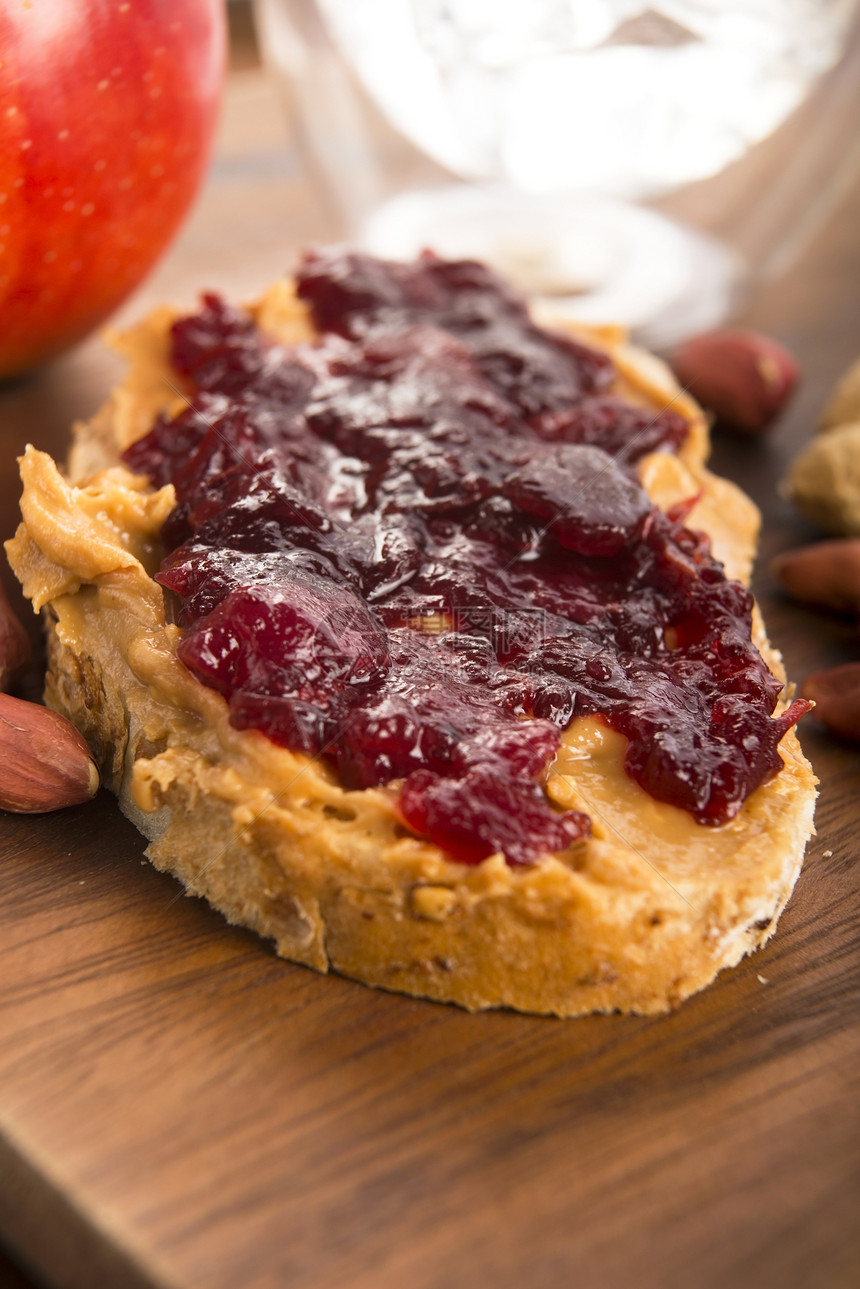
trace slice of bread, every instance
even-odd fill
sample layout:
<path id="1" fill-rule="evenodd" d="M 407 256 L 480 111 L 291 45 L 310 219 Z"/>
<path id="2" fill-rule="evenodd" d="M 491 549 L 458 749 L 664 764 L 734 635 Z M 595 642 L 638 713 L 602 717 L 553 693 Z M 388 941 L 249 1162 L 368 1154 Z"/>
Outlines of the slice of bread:
<path id="1" fill-rule="evenodd" d="M 175 655 L 182 631 L 166 619 L 163 590 L 153 579 L 161 558 L 159 532 L 174 503 L 172 485 L 156 490 L 118 463 L 121 451 L 148 431 L 157 413 L 185 403 L 168 360 L 168 333 L 175 314 L 165 308 L 115 342 L 131 363 L 127 376 L 93 420 L 77 427 L 65 477 L 47 455 L 29 448 L 21 462 L 23 523 L 6 550 L 27 594 L 48 625 L 49 650 L 46 701 L 72 719 L 90 743 L 122 810 L 149 839 L 148 857 L 237 923 L 274 939 L 279 955 L 322 971 L 330 968 L 369 984 L 478 1009 L 501 1006 L 563 1016 L 617 1010 L 651 1014 L 669 1009 L 768 939 L 793 888 L 812 827 L 815 779 L 792 730 L 780 744 L 784 770 L 751 794 L 734 820 L 718 828 L 702 826 L 683 810 L 655 801 L 623 771 L 625 740 L 596 717 L 579 718 L 567 730 L 545 786 L 553 803 L 591 815 L 592 838 L 531 866 L 511 867 L 500 854 L 469 866 L 403 829 L 389 788 L 347 791 L 324 761 L 277 746 L 260 733 L 232 728 L 225 699 L 193 678 Z M 699 494 L 688 524 L 707 532 L 729 575 L 748 581 L 759 523 L 756 508 L 737 488 L 705 470 L 709 434 L 701 413 L 657 360 L 627 345 L 619 330 L 578 332 L 613 356 L 618 374 L 613 392 L 655 410 L 671 402 L 689 424 L 680 453 L 646 456 L 639 475 L 652 501 L 664 508 Z M 253 308 L 260 327 L 285 343 L 301 342 L 314 335 L 305 309 L 287 283 L 280 283 Z M 784 675 L 756 615 L 753 636 L 773 672 Z"/>

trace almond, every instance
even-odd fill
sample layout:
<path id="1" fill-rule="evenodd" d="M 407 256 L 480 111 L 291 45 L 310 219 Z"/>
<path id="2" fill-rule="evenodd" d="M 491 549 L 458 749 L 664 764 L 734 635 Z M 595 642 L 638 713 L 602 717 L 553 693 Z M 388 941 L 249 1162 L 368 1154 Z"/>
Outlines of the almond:
<path id="1" fill-rule="evenodd" d="M 815 703 L 814 716 L 831 731 L 855 742 L 860 742 L 860 662 L 854 662 L 816 672 L 807 677 L 802 689 L 803 695 Z"/>
<path id="2" fill-rule="evenodd" d="M 99 787 L 99 774 L 86 742 L 72 724 L 64 717 L 50 709 L 0 693 L 0 808 L 19 813 L 42 813 L 81 803 L 91 798 Z"/>
<path id="3" fill-rule="evenodd" d="M 847 538 L 820 542 L 782 554 L 771 563 L 771 571 L 791 595 L 800 600 L 834 609 L 841 612 L 860 613 L 860 538 Z"/>
<path id="4" fill-rule="evenodd" d="M 30 655 L 29 639 L 23 625 L 13 611 L 0 584 L 0 690 L 5 690 L 26 664 Z"/>
<path id="5" fill-rule="evenodd" d="M 757 435 L 767 429 L 788 401 L 798 381 L 799 369 L 792 355 L 774 340 L 757 332 L 740 330 L 717 330 L 693 336 L 680 347 L 672 361 L 672 367 L 679 381 L 698 402 L 714 413 L 719 423 L 750 435 Z"/>

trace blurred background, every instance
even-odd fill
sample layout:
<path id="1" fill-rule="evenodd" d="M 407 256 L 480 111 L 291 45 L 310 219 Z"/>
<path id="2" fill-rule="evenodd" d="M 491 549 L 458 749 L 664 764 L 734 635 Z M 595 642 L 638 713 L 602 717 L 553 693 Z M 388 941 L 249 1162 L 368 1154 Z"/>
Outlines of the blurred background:
<path id="1" fill-rule="evenodd" d="M 653 347 L 719 322 L 761 282 L 783 271 L 860 161 L 860 83 L 831 74 L 852 42 L 858 12 L 854 0 L 586 0 L 260 0 L 253 0 L 263 58 L 279 77 L 300 159 L 337 234 L 376 253 L 406 259 L 428 244 L 449 257 L 476 256 L 492 263 L 524 289 L 589 322 L 624 322 Z M 791 120 L 790 144 L 778 145 L 783 125 Z"/>
<path id="2" fill-rule="evenodd" d="M 497 263 L 526 289 L 587 320 L 625 322 L 658 349 L 748 306 L 759 290 L 784 278 L 855 185 L 860 171 L 860 18 L 855 0 L 762 0 L 742 6 L 718 0 L 648 6 L 628 1 L 512 6 L 529 21 L 504 44 L 508 7 L 475 0 L 396 0 L 395 10 L 413 22 L 394 24 L 383 0 L 229 0 L 231 58 L 215 159 L 204 194 L 174 249 L 123 316 L 137 316 L 150 299 L 190 301 L 202 281 L 233 295 L 289 269 L 298 248 L 310 240 L 347 239 L 395 256 L 431 243 L 444 254 L 478 254 Z M 536 98 L 542 78 L 555 86 L 524 121 L 518 108 Z M 568 104 L 561 85 L 578 84 L 585 70 L 587 86 Z M 567 31 L 566 19 L 594 12 L 590 26 Z M 648 81 L 664 87 L 656 102 L 641 106 Z M 391 69 L 410 57 L 406 72 L 389 84 Z M 668 15 L 687 11 L 687 27 Z M 612 9 L 641 15 L 620 21 Z M 549 149 L 537 146 L 548 124 Z"/>

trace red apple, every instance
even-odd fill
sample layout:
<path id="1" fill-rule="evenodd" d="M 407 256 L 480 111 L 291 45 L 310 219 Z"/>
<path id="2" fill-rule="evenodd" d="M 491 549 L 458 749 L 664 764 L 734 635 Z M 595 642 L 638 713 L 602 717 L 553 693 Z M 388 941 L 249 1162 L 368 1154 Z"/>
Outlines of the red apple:
<path id="1" fill-rule="evenodd" d="M 20 373 L 73 344 L 100 324 L 144 277 L 177 230 L 201 182 L 208 159 L 220 91 L 225 53 L 224 0 L 0 0 L 0 377 Z"/>

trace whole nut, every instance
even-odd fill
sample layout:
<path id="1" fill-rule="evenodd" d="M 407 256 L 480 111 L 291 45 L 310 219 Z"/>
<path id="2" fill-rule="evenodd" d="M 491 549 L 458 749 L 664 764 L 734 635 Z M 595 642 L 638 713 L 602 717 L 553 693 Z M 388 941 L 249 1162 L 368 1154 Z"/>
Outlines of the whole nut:
<path id="1" fill-rule="evenodd" d="M 860 613 L 860 539 L 847 538 L 820 542 L 782 554 L 771 563 L 771 571 L 793 597 L 806 602 L 821 605 L 841 612 Z"/>
<path id="2" fill-rule="evenodd" d="M 749 435 L 757 435 L 767 429 L 788 401 L 798 381 L 799 369 L 792 355 L 774 340 L 757 332 L 740 330 L 716 330 L 691 337 L 678 349 L 671 364 L 679 381 L 698 402 L 713 412 L 720 423 Z"/>
<path id="3" fill-rule="evenodd" d="M 50 709 L 0 693 L 0 808 L 19 813 L 42 813 L 85 802 L 93 796 L 99 787 L 99 774 L 86 743 L 74 726 L 64 717 Z"/>
<path id="4" fill-rule="evenodd" d="M 26 664 L 30 655 L 29 639 L 23 625 L 13 611 L 0 584 L 0 690 L 5 690 Z"/>
<path id="5" fill-rule="evenodd" d="M 834 733 L 856 742 L 860 742 L 860 662 L 852 662 L 811 674 L 804 683 L 802 689 L 803 695 L 815 702 L 814 717 Z"/>
<path id="6" fill-rule="evenodd" d="M 847 536 L 860 535 L 860 422 L 837 426 L 814 438 L 793 462 L 781 490 L 804 515 L 826 531 Z"/>
<path id="7" fill-rule="evenodd" d="M 860 358 L 841 377 L 823 410 L 820 419 L 820 429 L 826 430 L 845 423 L 860 421 Z"/>

